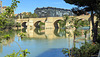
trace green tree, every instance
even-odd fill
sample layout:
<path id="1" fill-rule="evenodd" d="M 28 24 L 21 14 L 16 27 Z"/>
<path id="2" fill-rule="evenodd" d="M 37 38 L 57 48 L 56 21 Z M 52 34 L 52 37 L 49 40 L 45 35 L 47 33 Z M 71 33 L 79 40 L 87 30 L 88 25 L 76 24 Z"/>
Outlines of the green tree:
<path id="1" fill-rule="evenodd" d="M 14 10 L 18 7 L 17 4 L 17 3 L 21 3 L 20 2 L 16 0 L 12 0 L 12 3 L 10 7 L 9 5 L 6 9 L 6 12 L 1 14 L 0 15 L 0 29 L 4 29 L 5 28 L 8 26 L 11 26 L 9 27 L 13 26 L 14 22 L 14 21 L 8 18 L 12 18 L 10 17 L 14 15 Z"/>
<path id="2" fill-rule="evenodd" d="M 15 26 L 15 20 L 13 19 L 7 19 L 7 23 L 5 24 L 5 28 L 10 29 Z"/>
<path id="3" fill-rule="evenodd" d="M 37 18 L 39 16 L 35 13 L 27 12 L 28 13 L 24 12 L 23 15 L 24 18 Z"/>
<path id="4" fill-rule="evenodd" d="M 9 6 L 6 8 L 5 17 L 6 15 L 9 19 L 14 13 L 14 10 L 18 7 L 17 3 L 20 3 L 20 1 L 14 0 L 12 0 L 11 6 Z"/>
<path id="5" fill-rule="evenodd" d="M 26 12 L 23 13 L 23 18 L 27 18 L 28 16 L 27 17 Z"/>
<path id="6" fill-rule="evenodd" d="M 7 19 L 1 15 L 0 16 L 0 29 L 4 28 L 6 24 L 7 23 L 8 23 Z"/>
<path id="7" fill-rule="evenodd" d="M 33 18 L 38 18 L 38 15 L 35 13 L 33 13 Z"/>
<path id="8" fill-rule="evenodd" d="M 86 14 L 86 11 L 80 8 L 79 8 L 75 7 L 77 8 L 72 8 L 72 12 L 77 15 L 80 16 L 78 15 Z"/>
<path id="9" fill-rule="evenodd" d="M 94 22 L 94 14 L 93 14 L 98 8 L 98 6 L 100 2 L 99 0 L 63 0 L 67 3 L 72 4 L 77 6 L 80 7 L 84 8 L 85 11 L 91 11 L 91 16 L 92 28 L 93 40 L 93 42 L 95 42 L 97 37 L 96 38 L 97 34 L 96 28 L 97 30 L 97 28 Z M 100 11 L 99 9 L 98 11 Z"/>

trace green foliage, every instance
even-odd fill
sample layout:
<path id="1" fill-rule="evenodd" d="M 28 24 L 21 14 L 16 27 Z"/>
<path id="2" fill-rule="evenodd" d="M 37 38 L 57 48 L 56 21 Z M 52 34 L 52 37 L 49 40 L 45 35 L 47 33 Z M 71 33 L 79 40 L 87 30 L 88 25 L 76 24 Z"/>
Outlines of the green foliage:
<path id="1" fill-rule="evenodd" d="M 96 10 L 97 8 L 98 3 L 99 5 L 99 0 L 64 0 L 65 2 L 71 4 L 75 5 L 79 7 L 83 7 L 86 11 Z"/>
<path id="2" fill-rule="evenodd" d="M 23 18 L 37 18 L 38 16 L 36 13 L 26 12 L 23 13 Z"/>
<path id="3" fill-rule="evenodd" d="M 8 35 L 4 35 L 4 38 L 10 38 L 10 37 L 9 33 Z"/>
<path id="4" fill-rule="evenodd" d="M 74 16 L 70 22 L 71 24 L 71 22 L 75 24 L 69 26 L 73 28 L 74 26 L 77 30 L 80 26 L 81 27 L 89 26 L 89 21 L 87 20 L 76 19 Z"/>
<path id="5" fill-rule="evenodd" d="M 23 14 L 23 18 L 29 18 L 29 17 L 26 13 L 25 11 Z"/>
<path id="6" fill-rule="evenodd" d="M 75 36 L 79 36 L 83 34 L 79 31 L 77 29 L 76 31 L 75 29 L 74 34 Z"/>
<path id="7" fill-rule="evenodd" d="M 6 17 L 7 16 L 9 19 L 11 16 L 14 12 L 14 10 L 18 7 L 17 3 L 20 3 L 20 1 L 14 0 L 12 0 L 11 6 L 9 6 L 6 8 L 6 12 L 4 13 Z"/>
<path id="8" fill-rule="evenodd" d="M 64 15 L 63 18 L 65 20 L 62 20 L 58 21 L 58 23 L 60 27 L 61 28 L 65 27 L 66 23 L 69 18 L 68 15 Z"/>
<path id="9" fill-rule="evenodd" d="M 74 26 L 76 29 L 79 28 L 79 25 L 77 20 L 74 21 Z"/>
<path id="10" fill-rule="evenodd" d="M 15 26 L 15 20 L 13 19 L 7 19 L 7 24 L 6 22 L 5 28 L 9 28 L 8 29 Z"/>
<path id="11" fill-rule="evenodd" d="M 39 35 L 43 35 L 45 33 L 40 31 L 45 30 L 42 28 L 35 28 L 34 32 L 38 34 Z"/>
<path id="12" fill-rule="evenodd" d="M 7 19 L 1 15 L 0 16 L 0 28 L 4 28 L 6 24 L 7 23 L 8 23 Z"/>
<path id="13" fill-rule="evenodd" d="M 62 20 L 57 23 L 59 24 L 61 28 L 65 27 L 66 23 L 66 21 L 62 21 Z"/>
<path id="14" fill-rule="evenodd" d="M 72 8 L 72 12 L 77 15 L 80 16 L 78 15 L 86 14 L 86 11 L 80 8 L 79 8 L 75 7 L 77 8 Z"/>
<path id="15" fill-rule="evenodd" d="M 20 2 L 16 0 L 12 0 L 12 2 L 11 6 L 9 6 L 6 8 L 6 12 L 5 12 L 1 14 L 0 15 L 0 29 L 2 29 L 14 26 L 14 20 L 12 19 L 8 19 L 11 18 L 11 16 L 15 15 L 13 14 L 15 9 L 18 7 L 17 4 L 17 3 L 21 3 Z"/>
<path id="16" fill-rule="evenodd" d="M 40 21 L 40 25 L 45 25 L 45 23 L 41 22 Z"/>
<path id="17" fill-rule="evenodd" d="M 84 27 L 85 26 L 89 26 L 89 21 L 87 20 L 83 20 L 85 21 L 80 20 L 79 22 L 78 20 L 78 25 Z"/>
<path id="18" fill-rule="evenodd" d="M 100 48 L 100 44 L 99 43 L 93 44 L 86 43 L 84 44 L 79 48 L 81 49 L 79 49 L 75 47 L 69 50 L 67 49 L 63 49 L 62 51 L 63 53 L 68 55 L 69 57 L 69 54 L 68 54 L 70 50 L 70 55 L 76 57 L 91 57 L 93 55 L 99 54 L 98 53 L 100 49 L 99 46 Z"/>
<path id="19" fill-rule="evenodd" d="M 0 19 L 0 29 L 8 28 L 8 29 L 15 26 L 15 22 L 14 19 L 9 19 L 2 17 Z"/>
<path id="20" fill-rule="evenodd" d="M 16 53 L 14 52 L 11 54 L 9 55 L 4 56 L 6 57 L 27 57 L 27 54 L 30 54 L 30 51 L 29 53 L 27 48 L 26 50 L 20 50 L 20 51 Z"/>
<path id="21" fill-rule="evenodd" d="M 63 48 L 62 50 L 63 54 L 69 53 L 70 50 L 66 49 L 68 48 Z"/>
<path id="22" fill-rule="evenodd" d="M 70 27 L 74 28 L 73 24 L 72 26 L 71 24 Z"/>
<path id="23" fill-rule="evenodd" d="M 23 33 L 18 34 L 21 36 L 19 37 L 22 37 L 27 36 Z"/>
<path id="24" fill-rule="evenodd" d="M 17 22 L 16 25 L 16 27 L 21 27 L 21 24 Z"/>
<path id="25" fill-rule="evenodd" d="M 2 43 L 2 40 L 5 40 L 6 39 L 6 40 L 9 40 L 10 39 L 10 35 L 9 34 L 3 35 L 2 36 L 0 35 L 1 37 L 0 37 L 0 43 Z M 1 34 L 1 33 L 0 33 Z"/>
<path id="26" fill-rule="evenodd" d="M 4 37 L 7 38 L 6 36 L 8 36 L 12 37 L 12 38 L 16 35 L 14 33 L 16 32 L 14 30 L 4 31 L 6 30 L 0 32 L 0 34 L 1 38 L 4 39 Z M 8 38 L 9 38 L 10 37 L 8 37 Z"/>
<path id="27" fill-rule="evenodd" d="M 97 40 L 96 40 L 99 44 L 100 42 L 100 29 L 98 29 L 98 33 Z"/>
<path id="28" fill-rule="evenodd" d="M 45 23 L 41 22 L 40 22 L 37 24 L 41 27 L 39 28 L 44 28 L 45 27 Z"/>
<path id="29" fill-rule="evenodd" d="M 35 13 L 33 13 L 33 18 L 38 18 L 38 15 Z"/>
<path id="30" fill-rule="evenodd" d="M 85 31 L 84 34 L 85 36 L 87 33 L 87 31 Z"/>
<path id="31" fill-rule="evenodd" d="M 98 21 L 100 21 L 100 2 L 97 6 L 97 9 L 95 11 Z"/>
<path id="32" fill-rule="evenodd" d="M 3 43 L 1 41 L 3 40 L 0 38 L 0 43 Z"/>
<path id="33" fill-rule="evenodd" d="M 69 19 L 68 15 L 64 15 L 63 17 L 65 21 Z"/>
<path id="34" fill-rule="evenodd" d="M 100 20 L 100 0 L 64 0 L 66 3 L 72 4 L 72 5 L 75 5 L 81 8 L 83 8 L 83 10 L 88 11 L 88 12 L 91 11 L 91 16 L 90 17 L 91 17 L 91 22 L 92 22 L 92 36 L 93 36 L 93 42 L 96 42 L 95 40 L 98 38 L 96 37 L 98 33 L 97 32 L 95 32 L 98 29 L 94 27 L 97 27 L 97 21 L 96 24 L 94 23 L 94 12 L 96 15 L 97 16 L 97 19 L 99 19 Z M 98 20 L 97 20 L 98 21 Z"/>
<path id="35" fill-rule="evenodd" d="M 54 32 L 55 35 L 59 37 L 64 37 L 62 36 L 66 37 L 66 33 L 68 33 L 64 30 L 66 29 L 55 29 Z M 69 31 L 69 33 L 70 33 L 70 32 Z"/>

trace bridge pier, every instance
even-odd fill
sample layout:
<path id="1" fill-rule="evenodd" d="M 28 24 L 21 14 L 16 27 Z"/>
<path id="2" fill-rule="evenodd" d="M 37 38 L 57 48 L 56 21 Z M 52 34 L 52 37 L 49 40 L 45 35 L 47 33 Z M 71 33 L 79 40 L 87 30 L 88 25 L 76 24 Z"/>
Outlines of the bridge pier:
<path id="1" fill-rule="evenodd" d="M 55 28 L 52 22 L 45 22 L 45 29 L 54 29 Z"/>

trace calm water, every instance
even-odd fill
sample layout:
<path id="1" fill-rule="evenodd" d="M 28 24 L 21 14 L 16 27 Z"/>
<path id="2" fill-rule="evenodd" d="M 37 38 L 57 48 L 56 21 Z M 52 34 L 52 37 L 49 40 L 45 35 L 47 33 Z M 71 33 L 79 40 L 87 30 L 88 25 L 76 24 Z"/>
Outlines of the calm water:
<path id="1" fill-rule="evenodd" d="M 8 34 L 11 33 L 9 34 L 13 37 L 8 40 L 3 40 L 2 44 L 1 42 L 0 45 L 0 57 L 4 57 L 5 56 L 8 54 L 9 54 L 13 53 L 13 51 L 17 52 L 21 49 L 20 48 L 24 50 L 24 49 L 28 49 L 28 50 L 31 54 L 28 55 L 28 57 L 65 57 L 63 53 L 62 54 L 62 49 L 65 48 L 72 49 L 70 48 L 74 47 L 73 36 L 73 29 L 68 30 L 60 29 L 46 29 L 44 30 L 40 29 L 42 30 L 38 29 L 23 29 L 22 31 L 16 30 L 18 31 L 12 31 L 4 32 Z M 84 39 L 84 35 L 80 35 L 82 36 L 78 36 L 77 35 L 76 40 L 75 46 L 79 48 L 82 44 L 80 44 L 85 42 L 86 41 L 82 39 Z M 21 39 L 19 36 L 20 31 L 21 32 L 24 32 L 26 36 L 27 37 L 25 37 Z M 79 30 L 83 32 L 85 31 L 83 30 Z M 18 43 L 20 46 L 20 47 L 19 48 Z M 67 33 L 70 32 L 70 34 Z M 88 34 L 87 35 L 89 38 Z M 87 41 L 89 40 L 88 38 Z"/>

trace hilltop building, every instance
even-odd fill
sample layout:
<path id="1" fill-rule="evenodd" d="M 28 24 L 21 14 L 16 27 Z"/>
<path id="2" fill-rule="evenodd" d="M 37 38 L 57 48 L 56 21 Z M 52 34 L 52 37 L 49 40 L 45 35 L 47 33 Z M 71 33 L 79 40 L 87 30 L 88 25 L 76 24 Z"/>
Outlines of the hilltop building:
<path id="1" fill-rule="evenodd" d="M 72 16 L 75 14 L 68 9 L 65 9 L 52 7 L 44 7 L 42 8 L 37 8 L 34 10 L 34 14 L 35 12 L 38 16 L 39 17 L 62 17 L 63 15 L 67 15 Z"/>

